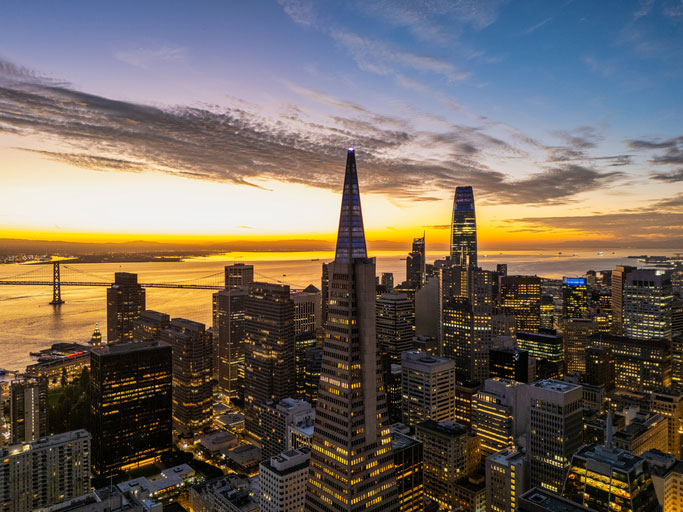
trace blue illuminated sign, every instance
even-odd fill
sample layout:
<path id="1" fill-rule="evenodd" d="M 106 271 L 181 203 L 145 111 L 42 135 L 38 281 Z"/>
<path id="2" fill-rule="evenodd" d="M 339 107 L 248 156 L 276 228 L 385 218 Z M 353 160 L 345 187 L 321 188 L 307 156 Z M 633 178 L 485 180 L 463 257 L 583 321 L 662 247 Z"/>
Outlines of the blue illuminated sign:
<path id="1" fill-rule="evenodd" d="M 571 286 L 585 286 L 586 284 L 586 279 L 584 278 L 566 278 L 566 276 L 563 280 L 564 284 Z"/>

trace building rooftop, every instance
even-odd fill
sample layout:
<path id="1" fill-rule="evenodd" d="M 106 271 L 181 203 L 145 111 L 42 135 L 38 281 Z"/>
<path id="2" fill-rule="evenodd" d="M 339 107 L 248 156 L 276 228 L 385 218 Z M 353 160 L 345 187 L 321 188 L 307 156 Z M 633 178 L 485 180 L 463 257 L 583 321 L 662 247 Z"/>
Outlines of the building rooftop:
<path id="1" fill-rule="evenodd" d="M 520 462 L 526 459 L 526 455 L 524 451 L 514 448 L 509 448 L 491 455 L 486 459 L 499 464 L 504 465 L 508 465 L 512 463 Z"/>
<path id="2" fill-rule="evenodd" d="M 522 495 L 519 500 L 519 506 L 518 511 L 523 512 L 587 512 L 591 510 L 583 506 L 568 500 L 548 491 L 537 488 L 533 488 Z"/>
<path id="3" fill-rule="evenodd" d="M 407 435 L 397 432 L 391 432 L 392 450 L 398 450 L 403 449 L 420 444 L 422 444 L 421 441 Z"/>
<path id="4" fill-rule="evenodd" d="M 96 354 L 102 356 L 133 352 L 140 352 L 165 347 L 170 347 L 169 343 L 157 340 L 151 341 L 124 343 L 118 343 L 103 345 L 99 347 L 93 347 L 91 351 L 92 354 Z"/>
<path id="5" fill-rule="evenodd" d="M 261 467 L 279 475 L 284 475 L 298 471 L 308 467 L 311 455 L 310 447 L 301 447 L 302 448 L 285 451 L 269 460 L 261 462 Z"/>
<path id="6" fill-rule="evenodd" d="M 558 392 L 563 393 L 569 392 L 581 387 L 580 385 L 572 383 L 551 379 L 546 379 L 548 380 L 543 380 L 532 383 L 530 386 Z"/>
<path id="7" fill-rule="evenodd" d="M 581 448 L 575 453 L 574 457 L 579 457 L 589 461 L 594 461 L 605 464 L 612 468 L 616 468 L 627 472 L 633 469 L 644 461 L 643 457 L 636 456 L 625 450 L 615 448 L 609 449 L 602 445 L 586 445 Z"/>
<path id="8" fill-rule="evenodd" d="M 449 420 L 438 422 L 431 420 L 427 420 L 417 425 L 418 430 L 427 430 L 451 437 L 457 437 L 468 434 L 468 430 L 466 426 Z"/>

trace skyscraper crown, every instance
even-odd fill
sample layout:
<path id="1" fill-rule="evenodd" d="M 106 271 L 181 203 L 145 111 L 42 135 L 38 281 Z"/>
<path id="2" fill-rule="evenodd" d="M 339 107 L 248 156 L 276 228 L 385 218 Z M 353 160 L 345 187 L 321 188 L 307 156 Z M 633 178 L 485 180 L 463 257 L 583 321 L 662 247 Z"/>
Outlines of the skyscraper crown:
<path id="1" fill-rule="evenodd" d="M 363 259 L 367 258 L 367 254 L 362 215 L 354 148 L 348 148 L 343 193 L 335 258 L 335 262 L 350 263 L 357 258 Z"/>

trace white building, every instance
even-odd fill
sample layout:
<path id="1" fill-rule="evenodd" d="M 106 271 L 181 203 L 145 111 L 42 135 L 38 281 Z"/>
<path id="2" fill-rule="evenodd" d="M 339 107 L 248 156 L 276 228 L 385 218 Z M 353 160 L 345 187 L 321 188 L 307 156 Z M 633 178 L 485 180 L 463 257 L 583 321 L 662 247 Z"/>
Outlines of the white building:
<path id="1" fill-rule="evenodd" d="M 303 512 L 310 457 L 310 449 L 305 446 L 297 450 L 289 450 L 260 464 L 260 495 L 259 499 L 261 512 Z"/>
<path id="2" fill-rule="evenodd" d="M 514 512 L 518 507 L 518 499 L 528 488 L 528 464 L 526 454 L 518 449 L 510 448 L 494 454 L 486 458 L 485 468 L 486 482 L 486 496 L 487 510 L 493 512 Z"/>
<path id="3" fill-rule="evenodd" d="M 402 372 L 402 406 L 403 422 L 407 425 L 414 426 L 426 420 L 433 420 L 437 422 L 455 419 L 455 389 L 456 383 L 455 362 L 449 359 L 432 356 L 424 352 L 412 350 L 403 352 L 401 364 Z"/>
<path id="4" fill-rule="evenodd" d="M 45 507 L 83 495 L 90 491 L 90 447 L 91 435 L 83 429 L 38 439 L 32 442 L 0 449 L 0 510 L 11 512 L 29 512 L 41 507 Z"/>

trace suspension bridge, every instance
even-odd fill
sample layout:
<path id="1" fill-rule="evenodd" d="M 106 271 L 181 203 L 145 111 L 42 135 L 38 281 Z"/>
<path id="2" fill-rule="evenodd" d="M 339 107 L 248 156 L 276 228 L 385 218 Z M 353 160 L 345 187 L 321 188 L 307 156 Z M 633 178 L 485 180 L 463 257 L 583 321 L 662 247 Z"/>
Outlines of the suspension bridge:
<path id="1" fill-rule="evenodd" d="M 52 305 L 60 305 L 64 303 L 61 294 L 61 286 L 89 287 L 96 286 L 109 286 L 113 283 L 100 275 L 93 274 L 71 265 L 65 264 L 59 261 L 55 261 L 50 264 L 41 264 L 31 265 L 32 269 L 13 276 L 0 278 L 0 285 L 35 286 L 51 286 L 53 292 Z M 217 291 L 224 288 L 224 270 L 219 272 L 179 281 L 166 283 L 156 282 L 138 283 L 145 288 L 161 288 Z M 281 280 L 272 278 L 255 272 L 255 274 L 272 281 L 285 284 Z"/>

